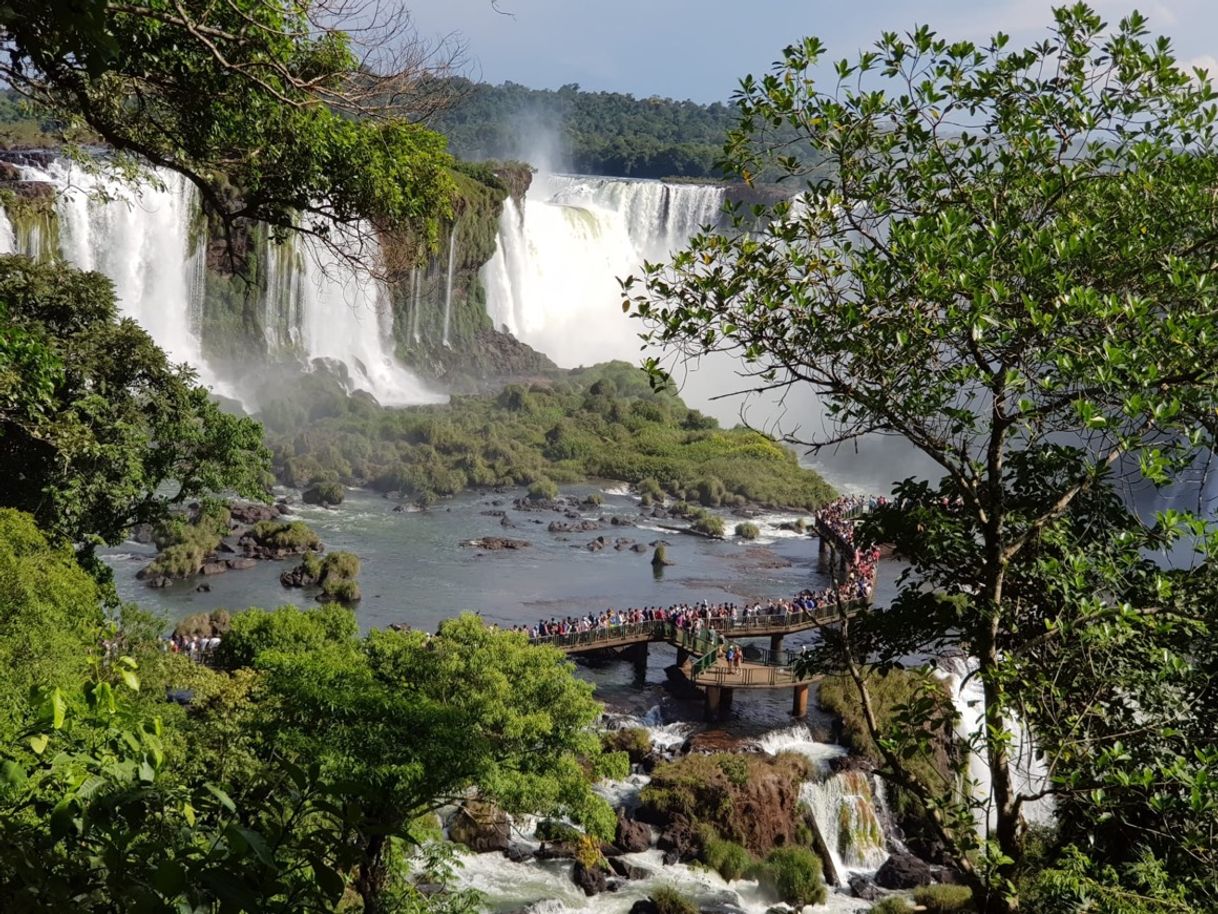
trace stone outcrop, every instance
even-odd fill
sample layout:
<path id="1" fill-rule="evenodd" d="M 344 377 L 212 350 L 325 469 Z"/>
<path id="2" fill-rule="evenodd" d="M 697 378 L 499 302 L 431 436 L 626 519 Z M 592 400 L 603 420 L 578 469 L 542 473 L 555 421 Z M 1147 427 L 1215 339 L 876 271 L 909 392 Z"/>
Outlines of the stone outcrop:
<path id="1" fill-rule="evenodd" d="M 622 810 L 618 809 L 614 843 L 628 853 L 635 853 L 645 851 L 650 847 L 651 841 L 650 829 L 645 823 L 633 820 L 626 816 Z"/>
<path id="2" fill-rule="evenodd" d="M 808 761 L 799 756 L 786 754 L 775 757 L 757 754 L 720 753 L 705 755 L 694 754 L 656 766 L 651 781 L 643 790 L 636 819 L 658 826 L 663 832 L 658 848 L 675 853 L 681 859 L 691 859 L 699 849 L 702 825 L 711 825 L 721 837 L 741 845 L 760 858 L 776 847 L 799 843 L 802 823 L 799 800 L 800 788 L 809 773 Z"/>
<path id="3" fill-rule="evenodd" d="M 493 851 L 507 851 L 510 845 L 510 823 L 507 815 L 493 805 L 476 801 L 471 801 L 458 808 L 449 824 L 449 834 L 453 841 L 464 845 L 477 854 Z"/>
<path id="4" fill-rule="evenodd" d="M 928 885 L 934 881 L 930 865 L 911 854 L 898 852 L 891 855 L 876 873 L 874 882 L 879 886 L 889 889 L 910 889 Z"/>
<path id="5" fill-rule="evenodd" d="M 585 895 L 590 897 L 608 890 L 608 872 L 601 865 L 587 866 L 581 861 L 577 860 L 572 871 L 572 881 L 584 891 Z"/>
<path id="6" fill-rule="evenodd" d="M 475 548 L 490 551 L 519 550 L 530 546 L 528 541 L 514 539 L 503 537 L 488 536 L 477 539 L 466 541 L 461 544 L 466 547 Z"/>

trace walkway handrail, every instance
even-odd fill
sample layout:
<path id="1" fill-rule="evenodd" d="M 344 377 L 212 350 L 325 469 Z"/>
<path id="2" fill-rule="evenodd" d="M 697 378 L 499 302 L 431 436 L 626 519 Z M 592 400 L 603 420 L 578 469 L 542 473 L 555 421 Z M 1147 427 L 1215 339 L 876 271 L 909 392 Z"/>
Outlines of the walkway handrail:
<path id="1" fill-rule="evenodd" d="M 840 619 L 840 608 L 836 603 L 812 610 L 802 610 L 792 613 L 782 612 L 735 618 L 727 617 L 714 617 L 702 620 L 703 625 L 696 636 L 689 628 L 679 628 L 669 621 L 654 620 L 616 625 L 562 635 L 546 635 L 530 640 L 536 644 L 551 644 L 558 647 L 589 647 L 602 642 L 616 642 L 629 638 L 651 641 L 664 640 L 699 654 L 715 646 L 726 636 L 749 637 L 758 630 L 773 632 L 777 629 L 790 632 L 833 623 Z M 845 603 L 845 610 L 851 614 L 869 606 L 868 600 L 858 599 Z M 715 638 L 708 638 L 707 632 L 713 633 Z"/>

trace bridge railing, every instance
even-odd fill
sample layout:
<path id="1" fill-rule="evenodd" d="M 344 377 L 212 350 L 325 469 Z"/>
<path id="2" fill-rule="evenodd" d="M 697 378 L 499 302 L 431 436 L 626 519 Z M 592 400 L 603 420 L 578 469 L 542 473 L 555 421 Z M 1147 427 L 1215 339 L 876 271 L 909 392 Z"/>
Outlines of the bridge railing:
<path id="1" fill-rule="evenodd" d="M 721 666 L 711 665 L 699 671 L 696 666 L 691 671 L 691 679 L 700 685 L 718 685 L 727 687 L 746 686 L 781 686 L 792 685 L 798 681 L 793 670 L 788 667 L 776 666 L 743 666 L 738 670 L 733 670 L 726 665 Z"/>
<path id="2" fill-rule="evenodd" d="M 617 625 L 561 635 L 542 636 L 531 640 L 538 644 L 550 644 L 561 648 L 593 646 L 600 643 L 618 642 L 629 639 L 646 640 L 668 640 L 696 654 L 701 654 L 717 646 L 725 637 L 751 637 L 759 633 L 771 633 L 777 630 L 794 631 L 835 622 L 840 619 L 840 610 L 835 604 L 811 610 L 763 614 L 736 618 L 716 617 L 705 619 L 697 635 L 687 628 L 679 628 L 670 622 L 657 620 Z M 845 609 L 852 613 L 869 606 L 867 599 L 846 602 Z"/>

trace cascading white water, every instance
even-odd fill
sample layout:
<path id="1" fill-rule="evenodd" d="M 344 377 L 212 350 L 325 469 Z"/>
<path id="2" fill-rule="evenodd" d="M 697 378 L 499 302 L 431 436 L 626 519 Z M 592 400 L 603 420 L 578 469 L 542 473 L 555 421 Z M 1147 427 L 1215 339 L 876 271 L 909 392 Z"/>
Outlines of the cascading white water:
<path id="1" fill-rule="evenodd" d="M 938 674 L 947 682 L 957 713 L 956 736 L 969 747 L 965 779 L 975 804 L 974 814 L 979 833 L 985 834 L 996 824 L 996 812 L 993 805 L 991 773 L 980 737 L 984 732 L 985 695 L 980 677 L 976 675 L 977 663 L 974 658 L 944 657 L 938 661 Z M 1012 786 L 1016 792 L 1031 796 L 1043 790 L 1047 783 L 1047 770 L 1043 760 L 1038 758 L 1033 740 L 1026 727 L 1015 717 L 1006 724 L 1016 737 L 1010 748 Z M 1050 797 L 1023 803 L 1022 812 L 1028 823 L 1049 824 L 1053 821 L 1053 805 Z"/>
<path id="2" fill-rule="evenodd" d="M 205 237 L 191 230 L 198 207 L 196 190 L 184 177 L 173 172 L 156 170 L 150 181 L 131 188 L 83 171 L 62 160 L 41 168 L 22 166 L 24 180 L 49 182 L 57 189 L 56 214 L 59 224 L 59 254 L 78 269 L 100 271 L 114 283 L 120 313 L 135 319 L 176 362 L 187 362 L 196 368 L 205 383 L 221 387 L 203 359 L 198 329 L 201 304 Z M 41 254 L 41 238 L 30 238 L 22 246 L 32 257 Z"/>
<path id="3" fill-rule="evenodd" d="M 876 871 L 888 858 L 885 835 L 876 810 L 876 799 L 868 777 L 863 771 L 851 770 L 833 774 L 819 781 L 808 781 L 801 786 L 800 799 L 809 809 L 818 826 L 839 878 L 844 878 L 848 871 Z"/>
<path id="4" fill-rule="evenodd" d="M 330 245 L 308 238 L 295 237 L 283 243 L 294 253 L 284 262 L 295 265 L 298 281 L 289 283 L 286 293 L 296 301 L 287 306 L 287 313 L 295 316 L 296 338 L 292 339 L 307 359 L 335 360 L 346 366 L 354 388 L 368 391 L 383 405 L 402 405 L 442 401 L 445 397 L 427 388 L 420 379 L 397 361 L 392 351 L 392 315 L 387 287 L 366 268 L 379 258 L 379 248 L 370 230 L 366 226 L 362 231 L 332 232 Z"/>
<path id="5" fill-rule="evenodd" d="M 888 857 L 887 842 L 877 810 L 881 798 L 872 790 L 870 778 L 866 773 L 856 770 L 833 772 L 829 763 L 848 754 L 843 746 L 815 741 L 807 725 L 799 724 L 789 728 L 768 733 L 757 741 L 758 748 L 770 755 L 791 752 L 803 755 L 813 763 L 814 775 L 801 786 L 800 799 L 809 809 L 832 860 L 832 872 L 826 872 L 826 877 L 844 880 L 849 872 L 869 872 L 878 869 Z"/>
<path id="6" fill-rule="evenodd" d="M 501 216 L 496 253 L 482 271 L 490 316 L 496 327 L 504 326 L 517 337 L 550 357 L 563 368 L 618 358 L 635 359 L 639 351 L 638 328 L 621 313 L 619 278 L 638 271 L 643 261 L 663 259 L 685 242 L 699 226 L 717 222 L 724 200 L 723 188 L 607 178 L 537 175 L 520 209 L 509 198 Z"/>
<path id="7" fill-rule="evenodd" d="M 235 387 L 218 378 L 205 359 L 200 338 L 206 269 L 206 233 L 196 223 L 200 208 L 194 186 L 176 172 L 154 169 L 149 181 L 133 187 L 83 171 L 63 160 L 44 167 L 22 166 L 22 179 L 50 183 L 55 187 L 60 256 L 77 267 L 101 272 L 113 281 L 121 313 L 136 320 L 174 361 L 192 364 L 205 384 L 228 396 L 235 396 Z M 261 306 L 266 344 L 271 351 L 289 349 L 308 359 L 329 359 L 345 365 L 354 387 L 369 391 L 382 403 L 399 405 L 443 400 L 394 358 L 391 340 L 392 320 L 387 291 L 361 264 L 312 239 L 293 238 L 281 244 L 268 243 L 266 291 Z M 20 238 L 7 218 L 0 222 L 0 250 L 39 256 L 49 253 L 35 224 Z M 380 253 L 370 231 L 342 233 L 335 226 L 330 234 L 347 253 L 372 263 Z"/>
<path id="8" fill-rule="evenodd" d="M 449 335 L 454 271 L 456 247 L 457 223 L 454 222 L 450 234 L 448 249 L 448 256 L 446 277 L 445 302 L 443 317 L 442 344 L 447 347 L 450 345 Z"/>
<path id="9" fill-rule="evenodd" d="M 421 275 L 420 268 L 416 265 L 412 270 L 412 281 L 410 323 L 412 339 L 416 343 L 420 342 L 419 321 L 419 316 L 421 300 Z"/>

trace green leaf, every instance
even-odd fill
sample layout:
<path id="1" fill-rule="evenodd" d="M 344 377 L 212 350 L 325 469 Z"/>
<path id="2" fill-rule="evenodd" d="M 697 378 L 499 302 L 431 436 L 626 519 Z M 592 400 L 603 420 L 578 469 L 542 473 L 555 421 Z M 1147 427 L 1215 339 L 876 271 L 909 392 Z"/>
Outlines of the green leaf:
<path id="1" fill-rule="evenodd" d="M 122 680 L 127 687 L 133 691 L 139 691 L 140 687 L 140 681 L 136 673 L 128 669 L 121 669 L 119 672 Z"/>
<path id="2" fill-rule="evenodd" d="M 49 737 L 45 734 L 40 734 L 30 737 L 28 741 L 32 751 L 37 755 L 41 755 L 45 751 L 49 741 Z"/>
<path id="3" fill-rule="evenodd" d="M 236 813 L 236 806 L 232 799 L 225 792 L 215 785 L 209 783 L 204 785 L 206 790 L 216 798 L 226 810 L 232 813 Z"/>
<path id="4" fill-rule="evenodd" d="M 0 761 L 0 784 L 11 790 L 19 790 L 26 782 L 27 776 L 23 767 L 10 760 Z"/>

